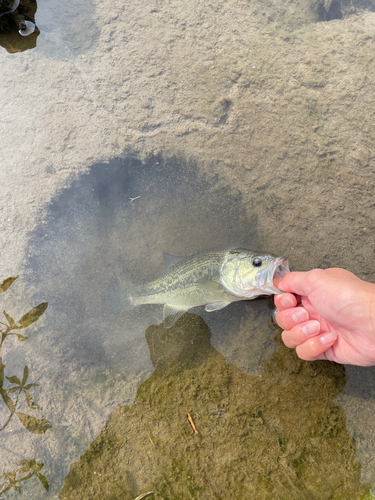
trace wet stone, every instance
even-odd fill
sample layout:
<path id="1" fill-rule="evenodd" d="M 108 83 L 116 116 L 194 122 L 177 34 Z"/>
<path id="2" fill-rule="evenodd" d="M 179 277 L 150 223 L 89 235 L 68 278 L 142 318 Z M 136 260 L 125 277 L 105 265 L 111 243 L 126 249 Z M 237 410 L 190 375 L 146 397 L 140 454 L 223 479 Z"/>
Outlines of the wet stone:
<path id="1" fill-rule="evenodd" d="M 40 32 L 35 23 L 35 16 L 37 8 L 37 4 L 36 0 L 0 0 L 0 45 L 10 53 L 21 52 L 35 47 L 37 38 Z"/>

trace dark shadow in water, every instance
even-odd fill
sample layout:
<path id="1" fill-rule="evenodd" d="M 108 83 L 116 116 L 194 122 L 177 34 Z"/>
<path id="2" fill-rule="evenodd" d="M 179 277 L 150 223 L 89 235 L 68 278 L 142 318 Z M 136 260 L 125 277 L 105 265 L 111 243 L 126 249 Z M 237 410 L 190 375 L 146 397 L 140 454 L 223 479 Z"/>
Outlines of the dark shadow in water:
<path id="1" fill-rule="evenodd" d="M 332 499 L 345 498 L 358 499 L 369 490 L 369 485 L 360 484 L 360 464 L 355 461 L 355 441 L 347 434 L 344 413 L 333 401 L 345 385 L 344 367 L 330 362 L 307 363 L 299 360 L 294 352 L 283 345 L 277 328 L 274 335 L 279 351 L 264 363 L 264 376 L 258 377 L 248 376 L 227 361 L 210 343 L 211 333 L 204 321 L 196 315 L 186 314 L 168 331 L 162 325 L 149 327 L 145 333 L 155 371 L 139 388 L 135 401 L 131 406 L 119 406 L 112 413 L 106 425 L 78 462 L 73 464 L 59 496 L 61 500 L 76 499 L 108 499 L 119 498 L 132 500 L 139 495 L 150 492 L 149 497 L 157 499 L 198 498 L 202 500 L 223 499 Z"/>
<path id="2" fill-rule="evenodd" d="M 105 290 L 113 275 L 122 275 L 136 284 L 144 283 L 160 275 L 163 269 L 162 254 L 187 255 L 206 248 L 235 246 L 258 247 L 256 217 L 251 220 L 247 217 L 239 195 L 231 193 L 218 178 L 215 186 L 206 182 L 196 164 L 186 162 L 180 158 L 165 159 L 161 156 L 152 156 L 143 161 L 131 155 L 105 163 L 94 165 L 89 172 L 60 193 L 50 207 L 46 218 L 32 237 L 26 268 L 37 289 L 43 291 L 43 296 L 48 296 L 56 331 L 55 341 L 70 360 L 77 358 L 81 365 L 103 362 L 120 367 L 133 366 L 141 359 L 146 367 L 149 361 L 141 335 L 148 325 L 161 318 L 161 306 L 141 306 L 116 318 L 104 318 L 101 313 L 101 304 Z M 211 313 L 215 321 L 226 323 L 225 316 L 233 322 L 231 305 L 227 310 Z M 140 359 L 129 351 L 129 343 L 142 349 Z M 237 308 L 237 322 L 246 312 L 246 306 Z M 260 310 L 265 306 L 254 303 L 253 310 Z M 103 329 L 111 328 L 111 335 L 103 335 Z"/>

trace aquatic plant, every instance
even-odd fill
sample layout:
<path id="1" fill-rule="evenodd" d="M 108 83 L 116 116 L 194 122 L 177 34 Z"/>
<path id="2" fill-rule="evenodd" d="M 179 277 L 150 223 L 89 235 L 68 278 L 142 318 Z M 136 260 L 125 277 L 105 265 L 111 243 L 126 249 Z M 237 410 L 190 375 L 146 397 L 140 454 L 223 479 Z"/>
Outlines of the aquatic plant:
<path id="1" fill-rule="evenodd" d="M 47 429 L 52 427 L 47 419 L 39 419 L 31 415 L 17 411 L 21 396 L 25 397 L 28 407 L 32 410 L 39 410 L 40 406 L 35 403 L 29 391 L 30 389 L 39 385 L 36 383 L 28 383 L 29 370 L 27 366 L 24 367 L 22 381 L 17 375 L 5 376 L 5 370 L 6 366 L 3 361 L 1 354 L 2 348 L 6 339 L 11 336 L 16 336 L 21 343 L 29 337 L 17 332 L 28 327 L 40 318 L 48 307 L 48 303 L 45 302 L 38 305 L 29 311 L 16 322 L 4 309 L 3 314 L 6 321 L 0 321 L 0 332 L 1 336 L 0 345 L 0 395 L 3 402 L 9 411 L 9 415 L 6 421 L 2 425 L 0 422 L 0 432 L 6 428 L 15 416 L 29 432 L 36 434 L 41 434 L 45 433 Z M 50 489 L 46 477 L 39 472 L 45 464 L 37 464 L 35 458 L 31 460 L 22 460 L 18 463 L 19 468 L 12 471 L 3 472 L 0 477 L 0 495 L 11 489 L 21 492 L 19 483 L 27 480 L 35 475 L 40 481 L 46 490 Z M 5 292 L 19 276 L 4 279 L 0 287 L 0 293 Z M 4 387 L 5 379 L 12 385 L 7 388 Z"/>
<path id="2" fill-rule="evenodd" d="M 48 492 L 49 486 L 48 481 L 44 475 L 39 472 L 43 467 L 44 463 L 37 464 L 35 458 L 31 460 L 22 460 L 17 464 L 20 466 L 18 470 L 16 469 L 12 471 L 4 472 L 0 477 L 1 478 L 5 479 L 5 483 L 0 484 L 0 495 L 12 489 L 21 493 L 21 489 L 18 483 L 23 482 L 29 479 L 33 476 L 36 475 L 43 485 Z"/>

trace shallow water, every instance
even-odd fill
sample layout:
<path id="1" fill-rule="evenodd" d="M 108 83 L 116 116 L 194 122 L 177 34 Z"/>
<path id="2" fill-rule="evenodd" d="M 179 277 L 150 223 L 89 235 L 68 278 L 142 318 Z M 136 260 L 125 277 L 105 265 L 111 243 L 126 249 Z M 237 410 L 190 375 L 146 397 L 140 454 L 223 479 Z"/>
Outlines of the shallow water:
<path id="1" fill-rule="evenodd" d="M 15 476 L 22 493 L 7 490 L 3 498 L 47 499 L 92 498 L 135 498 L 150 491 L 155 499 L 369 498 L 375 481 L 374 444 L 375 414 L 374 369 L 302 362 L 280 341 L 280 332 L 264 299 L 233 304 L 212 314 L 198 308 L 182 317 L 170 331 L 161 327 L 162 306 L 145 305 L 111 318 L 102 315 L 102 299 L 113 274 L 141 285 L 159 276 L 163 270 L 162 254 L 187 255 L 206 248 L 242 246 L 288 257 L 292 271 L 334 266 L 345 268 L 374 283 L 374 161 L 372 155 L 375 96 L 372 65 L 375 7 L 369 2 L 225 2 L 142 2 L 77 2 L 67 10 L 59 2 L 39 2 L 35 18 L 40 31 L 36 48 L 14 54 L 0 53 L 2 71 L 1 104 L 1 197 L 3 278 L 20 276 L 1 297 L 3 310 L 16 319 L 38 304 L 48 302 L 48 308 L 35 323 L 20 331 L 29 339 L 6 338 L 1 353 L 6 375 L 21 378 L 27 365 L 32 398 L 42 409 L 30 408 L 21 396 L 16 410 L 40 420 L 33 426 L 15 415 L 0 435 L 1 472 L 18 470 L 18 461 L 36 459 L 43 476 L 26 478 L 26 471 Z M 12 407 L 0 401 L 0 427 L 7 421 Z M 195 433 L 185 414 L 189 414 L 199 433 Z"/>

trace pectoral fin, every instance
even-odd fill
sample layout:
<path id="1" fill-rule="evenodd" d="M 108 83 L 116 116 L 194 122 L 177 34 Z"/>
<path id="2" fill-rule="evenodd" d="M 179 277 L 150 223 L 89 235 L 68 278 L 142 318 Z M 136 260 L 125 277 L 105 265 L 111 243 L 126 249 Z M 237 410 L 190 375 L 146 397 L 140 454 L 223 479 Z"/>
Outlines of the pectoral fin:
<path id="1" fill-rule="evenodd" d="M 189 308 L 182 309 L 165 303 L 163 311 L 163 315 L 164 327 L 166 328 L 170 328 L 183 314 L 189 310 Z"/>
<path id="2" fill-rule="evenodd" d="M 208 312 L 211 312 L 219 310 L 229 305 L 232 302 L 222 301 L 217 301 L 219 302 L 214 302 L 205 306 L 205 310 Z"/>

